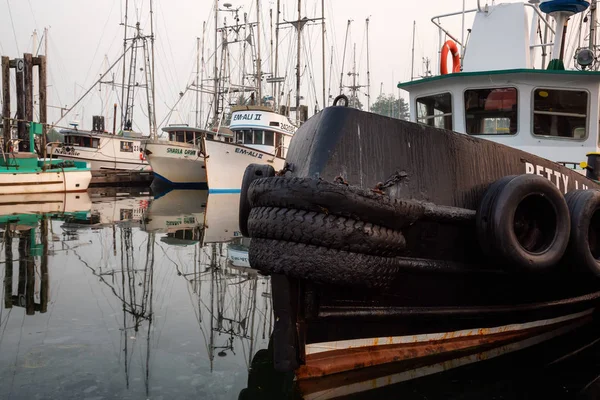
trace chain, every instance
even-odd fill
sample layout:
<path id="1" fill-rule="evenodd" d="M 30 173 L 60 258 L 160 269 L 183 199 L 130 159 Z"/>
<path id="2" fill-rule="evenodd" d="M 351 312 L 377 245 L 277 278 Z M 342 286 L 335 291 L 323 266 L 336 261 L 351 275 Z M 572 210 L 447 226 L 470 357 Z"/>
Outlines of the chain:
<path id="1" fill-rule="evenodd" d="M 392 175 L 384 182 L 380 182 L 375 186 L 374 190 L 380 191 L 395 185 L 400 182 L 408 176 L 408 174 L 404 171 L 399 171 L 401 172 L 396 172 Z"/>

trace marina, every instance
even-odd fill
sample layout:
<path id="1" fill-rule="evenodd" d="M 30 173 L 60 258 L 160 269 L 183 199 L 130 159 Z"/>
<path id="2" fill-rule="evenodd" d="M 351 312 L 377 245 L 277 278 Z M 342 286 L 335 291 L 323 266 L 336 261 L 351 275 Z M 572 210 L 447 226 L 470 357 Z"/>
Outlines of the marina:
<path id="1" fill-rule="evenodd" d="M 445 399 L 600 398 L 600 26 L 597 0 L 430 0 L 426 5 L 385 0 L 367 5 L 357 0 L 250 0 L 164 3 L 151 0 L 111 0 L 82 7 L 71 0 L 60 6 L 7 0 L 0 11 L 0 277 L 0 399 L 341 399 L 384 398 Z"/>

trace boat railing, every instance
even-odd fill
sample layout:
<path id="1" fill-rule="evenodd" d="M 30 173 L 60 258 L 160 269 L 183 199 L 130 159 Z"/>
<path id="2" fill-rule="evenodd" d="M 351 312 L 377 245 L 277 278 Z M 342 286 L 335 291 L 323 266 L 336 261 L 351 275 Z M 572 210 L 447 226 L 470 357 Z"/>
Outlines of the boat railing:
<path id="1" fill-rule="evenodd" d="M 17 169 L 19 165 L 14 154 L 19 152 L 18 151 L 19 142 L 23 139 L 10 139 L 11 144 L 10 147 L 5 150 L 4 142 L 2 139 L 2 144 L 0 147 L 2 154 L 4 165 L 8 168 L 10 167 L 11 155 L 14 162 L 13 167 L 14 165 Z M 14 149 L 17 149 L 16 153 Z"/>
<path id="2" fill-rule="evenodd" d="M 465 31 L 464 22 L 466 15 L 477 12 L 488 12 L 488 5 L 482 6 L 481 4 L 481 0 L 477 0 L 477 8 L 471 9 L 464 9 L 459 11 L 438 15 L 431 18 L 431 22 L 438 28 L 439 35 L 438 56 L 438 65 L 440 65 L 440 61 L 443 33 L 459 45 L 461 49 L 461 62 L 464 57 L 466 50 L 468 39 L 465 42 L 464 35 Z M 544 35 L 543 38 L 544 43 L 535 44 L 532 40 L 529 47 L 532 50 L 539 47 L 545 48 L 543 47 L 553 46 L 554 42 L 547 42 L 547 33 L 548 29 L 554 36 L 555 31 L 551 24 L 535 4 L 525 3 L 523 5 L 532 9 L 536 16 L 543 24 Z M 451 17 L 455 17 L 458 16 L 462 16 L 462 31 L 459 40 L 458 35 L 453 34 L 447 29 L 442 26 L 442 20 Z M 537 27 L 537 22 L 533 24 Z M 531 37 L 534 37 L 533 32 Z"/>
<path id="3" fill-rule="evenodd" d="M 50 163 L 52 163 L 53 153 L 55 148 L 63 144 L 62 143 L 58 141 L 53 141 L 55 142 L 50 142 L 46 143 L 46 146 L 50 146 L 50 156 L 49 154 Z M 48 158 L 44 158 L 43 170 L 44 169 L 46 168 L 46 163 Z"/>

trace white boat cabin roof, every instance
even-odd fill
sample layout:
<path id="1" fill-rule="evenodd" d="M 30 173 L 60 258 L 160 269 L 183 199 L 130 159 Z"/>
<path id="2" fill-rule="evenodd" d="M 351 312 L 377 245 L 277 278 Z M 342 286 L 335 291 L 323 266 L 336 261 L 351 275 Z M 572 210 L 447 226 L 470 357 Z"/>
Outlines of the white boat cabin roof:
<path id="1" fill-rule="evenodd" d="M 141 133 L 132 131 L 122 131 L 118 134 L 113 135 L 113 134 L 106 132 L 100 132 L 84 130 L 72 129 L 70 128 L 60 129 L 59 133 L 64 136 L 95 137 L 111 138 L 126 139 L 130 139 L 143 141 L 148 139 L 148 137 L 144 137 Z"/>
<path id="2" fill-rule="evenodd" d="M 232 108 L 232 115 L 229 127 L 232 131 L 253 130 L 266 131 L 270 131 L 288 136 L 293 135 L 298 127 L 290 121 L 288 117 L 277 113 L 268 107 L 262 106 L 238 106 Z"/>
<path id="3" fill-rule="evenodd" d="M 398 87 L 409 92 L 410 121 L 416 122 L 483 138 L 523 150 L 557 162 L 578 163 L 585 160 L 586 153 L 599 151 L 600 89 L 600 73 L 588 66 L 570 70 L 552 66 L 556 61 L 546 49 L 550 57 L 542 56 L 542 47 L 553 47 L 550 18 L 543 15 L 536 4 L 510 3 L 474 10 L 475 18 L 467 46 L 457 46 L 461 55 L 461 71 L 399 83 Z M 548 33 L 547 43 L 539 44 L 539 26 Z M 580 46 L 572 51 L 575 55 L 584 47 Z M 450 49 L 456 63 L 459 56 Z M 440 70 L 445 61 L 440 59 Z M 570 42 L 568 35 L 564 43 Z"/>

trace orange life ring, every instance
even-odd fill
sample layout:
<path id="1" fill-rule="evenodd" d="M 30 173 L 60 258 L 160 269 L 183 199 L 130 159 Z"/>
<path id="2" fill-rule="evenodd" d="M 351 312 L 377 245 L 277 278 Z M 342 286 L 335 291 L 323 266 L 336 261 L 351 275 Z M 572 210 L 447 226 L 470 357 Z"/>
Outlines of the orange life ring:
<path id="1" fill-rule="evenodd" d="M 143 152 L 140 152 L 139 157 L 141 161 L 144 161 L 145 159 Z"/>
<path id="2" fill-rule="evenodd" d="M 457 44 L 453 40 L 449 40 L 444 43 L 441 50 L 440 64 L 440 71 L 441 75 L 448 74 L 447 61 L 448 52 L 452 52 L 452 58 L 453 64 L 452 73 L 460 72 L 461 65 L 460 60 L 460 55 Z"/>

